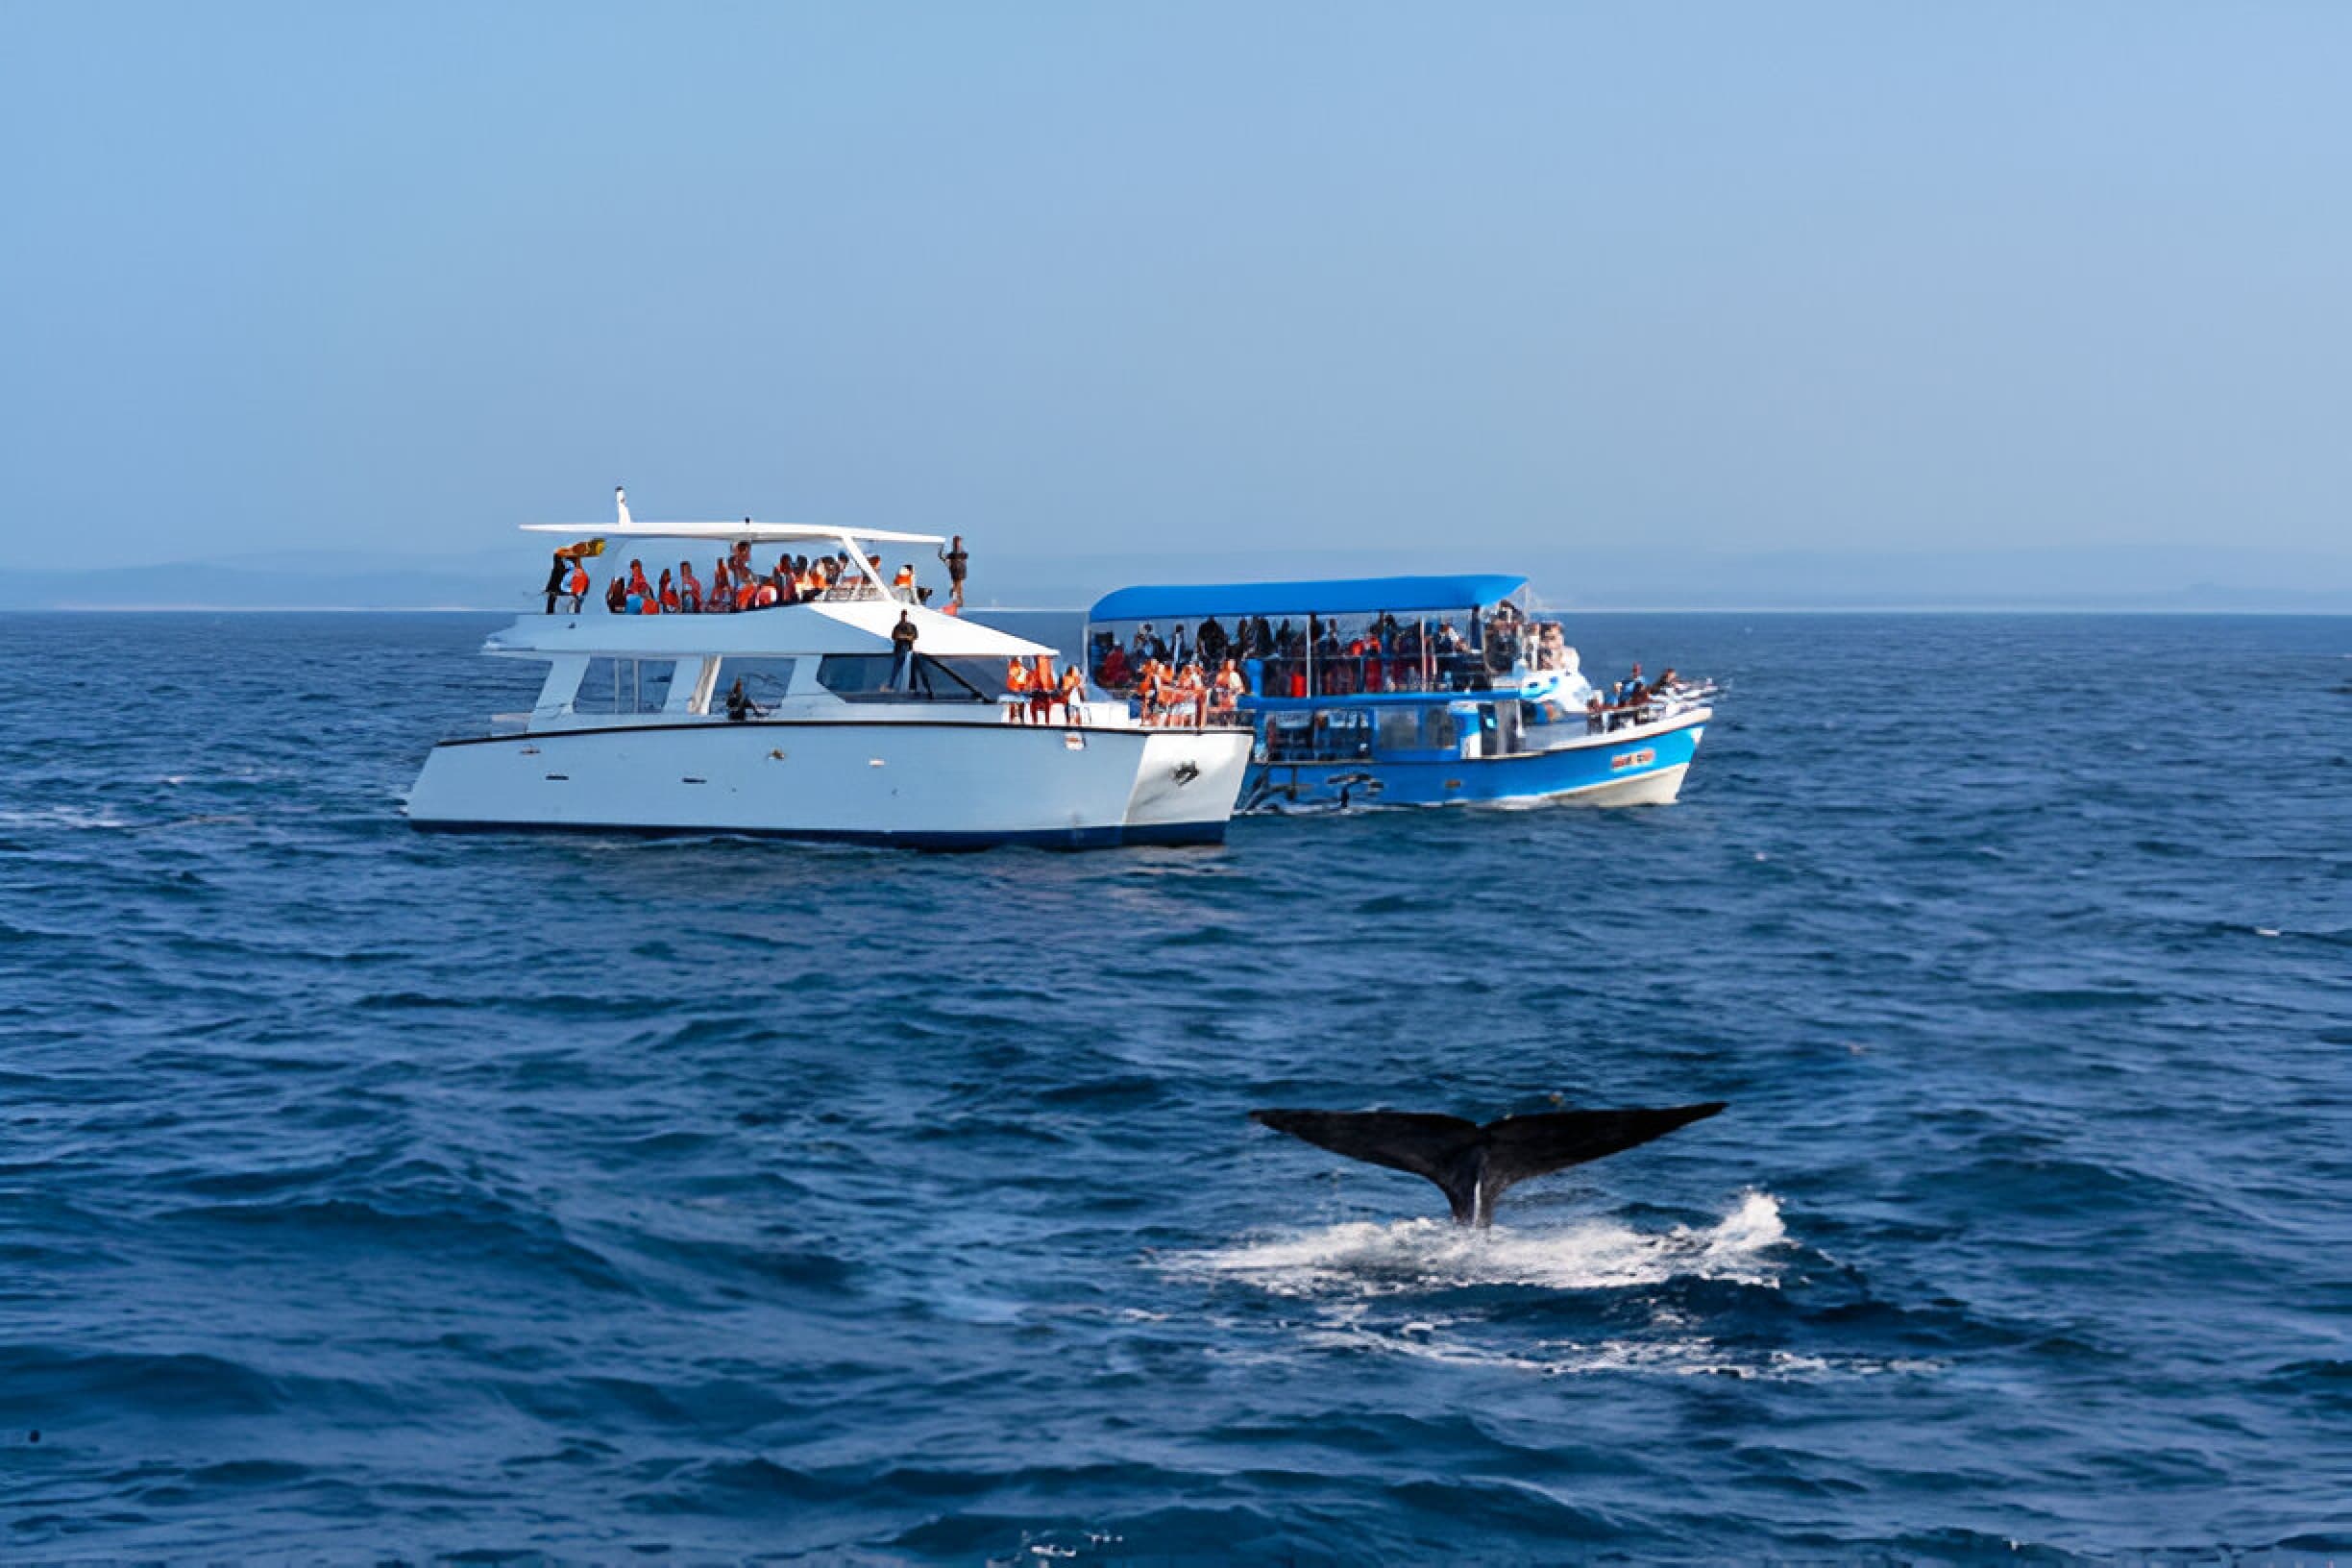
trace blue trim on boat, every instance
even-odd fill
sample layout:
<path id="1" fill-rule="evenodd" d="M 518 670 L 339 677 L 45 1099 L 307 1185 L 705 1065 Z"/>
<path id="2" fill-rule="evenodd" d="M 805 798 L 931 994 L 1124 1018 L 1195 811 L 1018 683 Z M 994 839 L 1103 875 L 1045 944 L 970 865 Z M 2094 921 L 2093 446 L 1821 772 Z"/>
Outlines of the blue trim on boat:
<path id="1" fill-rule="evenodd" d="M 1226 835 L 1226 821 L 999 832 L 884 832 L 540 822 L 510 822 L 409 819 L 416 831 L 458 834 L 553 833 L 654 839 L 746 837 L 926 850 L 976 850 L 1007 845 L 1061 849 L 1079 849 L 1162 845 L 1203 845 L 1222 844 Z"/>
<path id="2" fill-rule="evenodd" d="M 1089 614 L 1091 622 L 1195 619 L 1207 616 L 1404 613 L 1435 610 L 1460 611 L 1504 600 L 1526 585 L 1526 576 L 1473 573 L 1469 575 L 1188 585 L 1137 585 L 1116 590 L 1095 602 Z"/>
<path id="3" fill-rule="evenodd" d="M 1555 750 L 1513 752 L 1482 759 L 1377 751 L 1366 757 L 1254 761 L 1244 782 L 1237 812 L 1244 814 L 1300 806 L 1406 806 L 1529 801 L 1584 794 L 1690 765 L 1708 719 L 1695 715 L 1661 726 L 1580 738 L 1577 745 Z"/>

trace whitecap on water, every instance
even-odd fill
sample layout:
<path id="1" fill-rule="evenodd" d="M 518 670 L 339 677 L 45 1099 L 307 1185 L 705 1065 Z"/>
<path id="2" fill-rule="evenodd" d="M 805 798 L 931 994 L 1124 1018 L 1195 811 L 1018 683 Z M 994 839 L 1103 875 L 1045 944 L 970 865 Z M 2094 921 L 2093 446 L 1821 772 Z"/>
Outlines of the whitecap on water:
<path id="1" fill-rule="evenodd" d="M 59 805 L 25 808 L 0 808 L 0 828 L 34 828 L 50 827 L 76 830 L 98 829 L 120 829 L 131 825 L 127 820 L 104 811 Z"/>
<path id="2" fill-rule="evenodd" d="M 1703 1278 L 1764 1286 L 1776 1285 L 1778 1269 L 1770 1252 L 1786 1238 L 1777 1202 L 1769 1192 L 1750 1191 L 1713 1226 L 1652 1232 L 1599 1218 L 1538 1231 L 1500 1225 L 1482 1232 L 1434 1219 L 1346 1223 L 1258 1238 L 1233 1247 L 1168 1255 L 1160 1261 L 1169 1272 L 1194 1277 L 1236 1280 L 1285 1297 L 1366 1297 L 1483 1286 L 1583 1290 L 1656 1285 L 1676 1278 Z"/>

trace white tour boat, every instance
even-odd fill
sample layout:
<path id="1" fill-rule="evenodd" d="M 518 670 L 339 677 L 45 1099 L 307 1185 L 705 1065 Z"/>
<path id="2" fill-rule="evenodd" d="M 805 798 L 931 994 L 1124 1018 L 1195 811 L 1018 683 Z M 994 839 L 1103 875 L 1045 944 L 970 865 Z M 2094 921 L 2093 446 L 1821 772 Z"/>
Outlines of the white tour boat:
<path id="1" fill-rule="evenodd" d="M 592 593 L 582 610 L 524 617 L 487 640 L 488 653 L 545 661 L 549 671 L 532 710 L 493 720 L 492 733 L 444 741 L 433 747 L 405 803 L 418 829 L 750 834 L 927 847 L 974 847 L 1016 843 L 1066 847 L 1221 842 L 1248 766 L 1253 737 L 1245 725 L 1149 726 L 1129 716 L 1127 703 L 1083 695 L 1041 723 L 1005 695 L 1007 665 L 1058 650 L 925 606 L 869 568 L 869 545 L 938 545 L 938 536 L 876 530 L 741 524 L 633 524 L 623 505 L 620 527 L 527 526 L 534 531 L 727 546 L 810 544 L 845 553 L 864 576 L 792 604 L 730 614 L 610 614 Z M 894 656 L 892 637 L 902 614 L 918 631 L 912 666 Z M 739 680 L 748 702 L 726 700 Z"/>

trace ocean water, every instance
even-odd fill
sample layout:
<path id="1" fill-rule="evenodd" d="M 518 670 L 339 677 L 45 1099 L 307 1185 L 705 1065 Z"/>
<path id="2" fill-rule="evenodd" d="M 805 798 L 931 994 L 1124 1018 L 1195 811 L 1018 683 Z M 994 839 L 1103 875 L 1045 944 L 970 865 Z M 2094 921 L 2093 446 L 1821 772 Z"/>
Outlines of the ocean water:
<path id="1" fill-rule="evenodd" d="M 531 669 L 477 656 L 480 616 L 52 615 L 0 618 L 0 1558 L 1159 1564 L 1693 1560 L 2331 1560 L 2352 1546 L 2352 620 L 1593 615 L 1570 627 L 1592 668 L 1668 661 L 1732 681 L 1680 805 L 1665 810 L 1393 813 L 1239 823 L 1223 849 L 929 856 L 757 843 L 414 836 L 395 810 L 429 742 L 517 704 Z M 1398 1106 L 1486 1115 L 1579 1104 L 1729 1100 L 1730 1111 L 1646 1148 L 1513 1190 L 1490 1235 L 1456 1231 L 1427 1183 L 1338 1160 L 1249 1124 L 1253 1105 Z"/>

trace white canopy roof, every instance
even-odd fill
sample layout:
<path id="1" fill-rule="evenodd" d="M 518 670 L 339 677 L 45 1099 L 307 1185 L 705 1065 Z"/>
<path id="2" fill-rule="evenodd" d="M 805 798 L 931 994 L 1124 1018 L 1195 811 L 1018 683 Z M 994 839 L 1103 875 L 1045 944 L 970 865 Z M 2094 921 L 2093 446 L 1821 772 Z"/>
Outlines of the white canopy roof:
<path id="1" fill-rule="evenodd" d="M 488 651 L 534 655 L 582 653 L 649 658 L 740 654 L 787 657 L 890 651 L 892 629 L 903 610 L 918 627 L 918 651 L 939 657 L 1031 657 L 1058 650 L 958 617 L 889 599 L 805 601 L 781 607 L 727 615 L 615 615 L 599 608 L 551 616 L 525 616 L 488 640 Z"/>
<path id="2" fill-rule="evenodd" d="M 602 524 L 522 524 L 523 530 L 582 537 L 670 538 L 764 543 L 851 541 L 937 545 L 946 542 L 945 536 L 869 528 L 745 522 L 706 522 Z"/>

